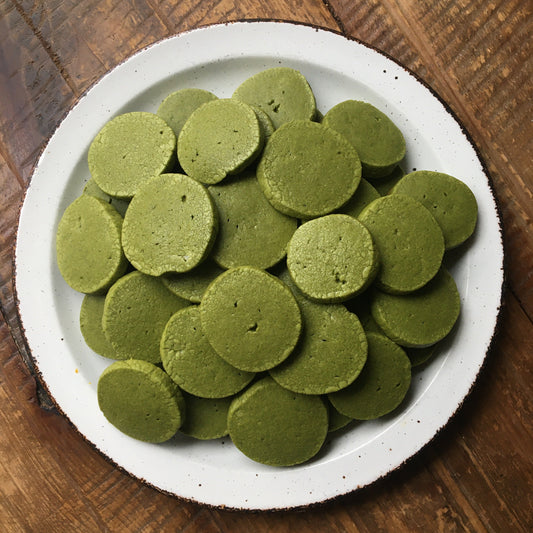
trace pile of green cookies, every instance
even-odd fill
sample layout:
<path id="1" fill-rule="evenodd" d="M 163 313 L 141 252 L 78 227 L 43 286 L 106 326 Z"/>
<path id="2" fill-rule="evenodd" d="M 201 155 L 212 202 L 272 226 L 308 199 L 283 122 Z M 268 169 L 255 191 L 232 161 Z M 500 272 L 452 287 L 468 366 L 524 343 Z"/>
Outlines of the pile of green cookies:
<path id="1" fill-rule="evenodd" d="M 57 260 L 61 274 L 72 288 L 85 294 L 80 313 L 80 327 L 87 345 L 98 354 L 116 361 L 106 368 L 98 382 L 98 404 L 109 422 L 133 438 L 149 442 L 168 441 L 178 430 L 197 439 L 215 439 L 229 434 L 237 448 L 254 461 L 276 466 L 301 464 L 319 452 L 328 433 L 356 420 L 368 420 L 386 415 L 399 406 L 410 387 L 412 366 L 426 361 L 433 349 L 452 329 L 459 316 L 460 300 L 454 280 L 441 264 L 446 251 L 463 243 L 475 231 L 477 203 L 470 189 L 458 179 L 436 171 L 415 171 L 404 176 L 400 166 L 407 150 L 402 133 L 388 117 L 369 103 L 353 100 L 341 102 L 321 116 L 308 81 L 295 69 L 280 67 L 262 71 L 244 81 L 230 98 L 219 98 L 203 89 L 182 89 L 166 97 L 156 113 L 132 112 L 116 116 L 103 127 L 90 146 L 88 160 L 91 177 L 82 194 L 65 210 L 57 229 Z"/>

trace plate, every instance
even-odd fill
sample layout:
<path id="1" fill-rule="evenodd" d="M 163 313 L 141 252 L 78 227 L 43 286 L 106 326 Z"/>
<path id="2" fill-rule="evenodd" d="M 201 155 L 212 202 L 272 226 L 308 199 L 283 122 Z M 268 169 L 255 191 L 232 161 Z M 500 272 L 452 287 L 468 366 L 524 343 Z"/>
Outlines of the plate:
<path id="1" fill-rule="evenodd" d="M 365 486 L 393 471 L 428 443 L 453 415 L 471 389 L 490 346 L 499 314 L 503 276 L 503 248 L 499 217 L 487 173 L 467 133 L 438 96 L 402 66 L 371 47 L 327 30 L 298 24 L 275 22 L 241 22 L 202 28 L 177 35 L 146 48 L 109 72 L 78 101 L 52 136 L 36 166 L 21 210 L 16 249 L 16 287 L 21 323 L 39 375 L 59 409 L 94 447 L 125 471 L 164 492 L 209 505 L 245 509 L 277 509 L 299 507 L 321 502 Z M 449 266 L 461 293 L 462 311 L 458 325 L 429 364 L 414 373 L 411 391 L 400 409 L 382 419 L 361 423 L 328 439 L 320 454 L 307 464 L 289 468 L 274 468 L 254 463 L 236 450 L 229 439 L 202 442 L 180 435 L 161 445 L 141 443 L 125 436 L 109 424 L 98 409 L 96 391 L 98 376 L 110 362 L 87 349 L 79 331 L 78 317 L 82 296 L 71 290 L 61 278 L 55 262 L 55 231 L 62 212 L 81 192 L 89 176 L 86 153 L 94 136 L 111 117 L 131 110 L 155 111 L 166 94 L 186 86 L 205 88 L 225 98 L 248 76 L 261 70 L 280 65 L 296 68 L 309 80 L 322 113 L 344 99 L 368 100 L 388 115 L 403 131 L 407 145 L 406 170 L 419 169 L 438 170 L 460 178 L 473 190 L 479 205 L 479 223 L 475 235 L 461 251 L 452 255 Z"/>

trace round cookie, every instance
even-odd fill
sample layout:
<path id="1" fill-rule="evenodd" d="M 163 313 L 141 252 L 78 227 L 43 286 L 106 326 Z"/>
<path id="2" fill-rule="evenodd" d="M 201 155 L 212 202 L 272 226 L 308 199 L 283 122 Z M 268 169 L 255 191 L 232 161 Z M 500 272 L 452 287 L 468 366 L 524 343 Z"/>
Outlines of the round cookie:
<path id="1" fill-rule="evenodd" d="M 349 312 L 342 304 L 318 304 L 306 299 L 293 285 L 292 289 L 302 313 L 303 330 L 300 340 L 293 352 L 284 362 L 269 371 L 274 380 L 286 389 L 303 394 L 325 394 L 344 388 L 354 381 L 360 373 L 365 363 L 367 354 L 367 344 L 366 337 L 360 322 L 355 314 Z M 289 277 L 285 272 L 279 279 L 285 280 Z M 290 288 L 292 283 L 288 279 Z"/>
<path id="2" fill-rule="evenodd" d="M 474 195 L 466 184 L 454 177 L 444 173 L 424 170 L 407 173 L 394 187 L 391 192 L 409 195 L 420 202 L 429 210 L 440 226 L 444 236 L 446 249 L 451 249 L 461 244 L 471 236 L 475 229 L 477 218 L 477 203 Z"/>
<path id="3" fill-rule="evenodd" d="M 117 359 L 116 351 L 105 335 L 102 325 L 102 319 L 105 300 L 105 295 L 97 295 L 87 294 L 82 301 L 79 320 L 81 333 L 86 343 L 91 350 L 102 356 L 113 359 Z"/>
<path id="4" fill-rule="evenodd" d="M 323 400 L 318 396 L 302 395 L 286 390 L 269 377 L 265 377 L 251 386 L 233 400 L 228 413 L 228 428 L 231 439 L 237 448 L 248 457 L 257 462 L 273 466 L 291 466 L 305 462 L 317 454 L 325 440 L 328 429 L 328 412 Z"/>
<path id="5" fill-rule="evenodd" d="M 186 417 L 185 422 L 180 428 L 180 432 L 197 439 L 202 440 L 207 440 L 216 439 L 228 435 L 227 420 L 228 411 L 233 398 L 223 398 L 219 399 L 201 398 L 185 393 L 184 395 L 186 406 Z"/>
<path id="6" fill-rule="evenodd" d="M 369 351 L 367 361 L 359 377 L 347 388 L 328 395 L 330 401 L 337 410 L 346 416 L 359 420 L 371 420 L 385 415 L 397 408 L 406 395 L 411 383 L 411 367 L 410 362 L 403 349 L 384 336 L 374 333 L 367 333 Z"/>
<path id="7" fill-rule="evenodd" d="M 183 88 L 172 93 L 167 96 L 158 107 L 156 114 L 162 118 L 172 129 L 177 137 L 190 115 L 199 107 L 205 103 L 217 99 L 217 96 L 209 91 L 197 88 Z"/>
<path id="8" fill-rule="evenodd" d="M 220 356 L 236 368 L 250 372 L 257 372 L 270 369 L 283 361 L 293 350 L 299 338 L 302 325 L 300 310 L 297 303 L 288 287 L 276 277 L 262 270 L 250 267 L 239 267 L 226 271 L 214 280 L 205 293 L 200 305 L 200 312 L 202 327 L 211 345 Z"/>
<path id="9" fill-rule="evenodd" d="M 109 195 L 121 198 L 130 198 L 134 196 L 140 186 L 153 177 L 170 169 L 175 164 L 176 137 L 174 133 L 164 120 L 152 113 L 144 112 L 130 112 L 118 116 L 106 123 L 94 139 L 89 148 L 88 155 L 88 161 L 90 173 L 100 188 Z"/>
<path id="10" fill-rule="evenodd" d="M 115 349 L 118 359 L 127 359 L 131 358 L 144 360 L 154 363 L 160 362 L 160 339 L 165 326 L 172 315 L 179 310 L 189 305 L 189 302 L 174 295 L 163 285 L 159 278 L 148 276 L 138 271 L 134 271 L 122 277 L 109 289 L 105 301 L 102 322 L 104 333 Z"/>
<path id="11" fill-rule="evenodd" d="M 68 285 L 78 292 L 87 293 L 102 293 L 124 273 L 127 267 L 127 261 L 122 250 L 121 241 L 122 218 L 114 208 L 101 199 L 88 195 L 82 195 L 68 206 L 61 218 L 58 225 L 56 235 L 56 255 L 59 271 Z"/>
<path id="12" fill-rule="evenodd" d="M 208 258 L 192 270 L 181 273 L 171 273 L 163 274 L 160 279 L 167 288 L 176 295 L 193 303 L 200 303 L 202 297 L 209 284 L 224 271 L 218 265 Z"/>
<path id="13" fill-rule="evenodd" d="M 255 112 L 257 116 L 262 133 L 262 135 L 266 143 L 267 140 L 275 130 L 274 124 L 268 115 L 260 108 L 251 104 L 252 108 Z"/>
<path id="14" fill-rule="evenodd" d="M 329 422 L 328 433 L 334 432 L 344 428 L 355 420 L 350 417 L 346 416 L 339 412 L 327 398 L 327 396 L 323 396 L 327 400 L 328 414 Z"/>
<path id="15" fill-rule="evenodd" d="M 179 162 L 186 174 L 205 184 L 212 184 L 220 182 L 229 174 L 235 174 L 242 170 L 254 160 L 263 146 L 264 141 L 257 116 L 253 109 L 245 103 L 232 99 L 218 99 L 206 103 L 193 112 L 184 125 L 179 135 L 177 152 Z"/>
<path id="16" fill-rule="evenodd" d="M 358 220 L 365 225 L 371 234 L 378 250 L 381 262 L 381 267 L 376 278 L 379 287 L 388 292 L 395 293 L 406 293 L 422 288 L 437 272 L 441 265 L 444 252 L 444 238 L 438 224 L 428 211 L 421 203 L 406 195 L 395 194 L 385 196 L 372 202 L 359 215 Z"/>
<path id="17" fill-rule="evenodd" d="M 302 120 L 296 120 L 285 124 L 275 131 L 268 140 L 257 168 L 257 177 L 264 194 L 274 207 L 287 215 L 302 218 L 311 218 L 327 214 L 341 207 L 351 198 L 358 186 L 361 178 L 361 165 L 356 150 L 344 137 L 332 129 L 318 123 Z"/>
<path id="18" fill-rule="evenodd" d="M 260 72 L 245 80 L 234 92 L 232 97 L 257 107 L 264 111 L 272 121 L 276 130 L 283 124 L 292 120 L 312 120 L 316 113 L 316 104 L 314 94 L 305 77 L 297 70 L 285 67 L 275 67 Z"/>
<path id="19" fill-rule="evenodd" d="M 264 269 L 270 268 L 277 263 L 285 256 L 287 245 L 297 226 L 297 220 L 287 216 L 274 209 L 262 193 L 254 173 L 248 171 L 242 176 L 222 184 L 209 187 L 209 191 L 217 207 L 220 223 L 218 237 L 212 252 L 212 258 L 225 269 L 246 265 Z"/>
<path id="20" fill-rule="evenodd" d="M 408 347 L 420 347 L 432 345 L 445 337 L 451 330 L 458 318 L 460 311 L 460 297 L 453 277 L 442 267 L 437 275 L 426 285 L 422 288 L 409 294 L 399 295 L 388 294 L 377 290 L 373 293 L 371 303 L 371 312 L 373 317 L 378 325 L 388 337 L 398 344 Z"/>
<path id="21" fill-rule="evenodd" d="M 178 388 L 167 375 L 158 367 L 148 362 L 131 359 L 127 361 L 117 361 L 105 369 L 99 378 L 97 390 L 97 396 L 100 409 L 108 421 L 122 432 L 131 437 L 143 441 L 153 443 L 163 442 L 171 438 L 182 424 L 185 416 L 185 405 L 181 394 Z"/>
<path id="22" fill-rule="evenodd" d="M 405 173 L 402 168 L 398 165 L 393 169 L 391 173 L 386 176 L 373 180 L 372 184 L 382 197 L 389 194 L 392 188 L 401 180 Z"/>
<path id="23" fill-rule="evenodd" d="M 171 317 L 166 325 L 161 338 L 160 346 L 161 358 L 165 371 L 181 389 L 196 396 L 207 398 L 219 398 L 231 396 L 244 388 L 253 378 L 255 374 L 239 370 L 230 365 L 215 352 L 209 343 L 202 329 L 199 310 L 197 306 L 190 306 L 177 312 Z"/>
<path id="24" fill-rule="evenodd" d="M 163 174 L 153 178 L 141 187 L 128 206 L 122 229 L 122 245 L 126 256 L 135 268 L 146 274 L 157 276 L 167 272 L 185 272 L 191 270 L 206 258 L 215 240 L 218 228 L 218 218 L 213 201 L 204 186 L 188 176 L 180 174 Z"/>
<path id="25" fill-rule="evenodd" d="M 378 254 L 371 235 L 364 225 L 349 215 L 334 214 L 311 220 L 303 224 L 297 229 L 289 243 L 287 250 L 287 267 L 296 286 L 310 299 L 320 302 L 342 302 L 365 290 L 375 278 L 379 264 Z"/>
<path id="26" fill-rule="evenodd" d="M 373 201 L 381 196 L 379 192 L 365 179 L 361 179 L 358 187 L 351 199 L 337 211 L 340 213 L 349 215 L 355 218 L 357 218 L 363 209 Z"/>
<path id="27" fill-rule="evenodd" d="M 385 176 L 391 172 L 405 156 L 406 148 L 405 140 L 401 132 L 393 122 L 381 111 L 369 103 L 355 100 L 346 100 L 331 108 L 325 115 L 322 122 L 345 136 L 356 149 L 361 160 L 364 176 L 369 179 Z"/>

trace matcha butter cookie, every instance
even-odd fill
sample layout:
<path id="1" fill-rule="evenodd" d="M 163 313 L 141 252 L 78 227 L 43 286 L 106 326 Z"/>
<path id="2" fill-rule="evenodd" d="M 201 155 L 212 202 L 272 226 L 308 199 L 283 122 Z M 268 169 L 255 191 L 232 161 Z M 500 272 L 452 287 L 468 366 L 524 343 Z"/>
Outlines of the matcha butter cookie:
<path id="1" fill-rule="evenodd" d="M 107 122 L 96 136 L 89 147 L 88 158 L 89 169 L 98 186 L 108 195 L 121 198 L 131 198 L 141 185 L 153 177 L 171 169 L 175 163 L 176 137 L 172 130 L 163 119 L 152 113 L 144 112 L 130 112 L 118 116 Z"/>

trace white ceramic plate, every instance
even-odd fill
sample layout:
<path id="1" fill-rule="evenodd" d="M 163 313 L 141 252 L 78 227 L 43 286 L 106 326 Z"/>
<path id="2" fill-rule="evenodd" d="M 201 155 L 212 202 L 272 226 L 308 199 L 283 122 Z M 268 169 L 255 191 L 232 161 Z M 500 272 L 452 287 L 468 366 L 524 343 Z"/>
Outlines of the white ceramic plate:
<path id="1" fill-rule="evenodd" d="M 498 215 L 487 174 L 465 131 L 435 94 L 404 68 L 372 48 L 329 31 L 296 24 L 273 22 L 245 22 L 207 27 L 178 35 L 143 50 L 107 74 L 76 104 L 53 135 L 38 162 L 21 212 L 16 251 L 16 286 L 21 320 L 38 373 L 60 410 L 99 451 L 129 473 L 168 493 L 206 504 L 249 509 L 271 509 L 297 507 L 327 500 L 371 483 L 396 468 L 428 443 L 459 407 L 472 386 L 490 346 L 499 313 L 503 276 L 503 248 Z M 107 120 L 120 113 L 137 110 L 155 111 L 166 94 L 187 86 L 206 88 L 221 97 L 228 96 L 248 75 L 279 64 L 299 69 L 309 80 L 322 113 L 343 99 L 367 99 L 390 116 L 407 138 L 406 169 L 429 169 L 449 173 L 463 180 L 473 190 L 479 205 L 479 223 L 476 234 L 451 267 L 463 301 L 460 322 L 438 355 L 423 370 L 415 372 L 411 390 L 401 410 L 380 420 L 362 423 L 329 439 L 320 455 L 307 464 L 290 468 L 272 468 L 252 462 L 235 449 L 229 439 L 201 443 L 180 435 L 163 445 L 145 444 L 126 437 L 105 421 L 97 406 L 96 389 L 99 374 L 111 362 L 91 352 L 84 344 L 77 321 L 82 297 L 69 288 L 59 275 L 55 259 L 55 229 L 66 206 L 79 195 L 88 176 L 87 151 L 91 141 Z"/>

